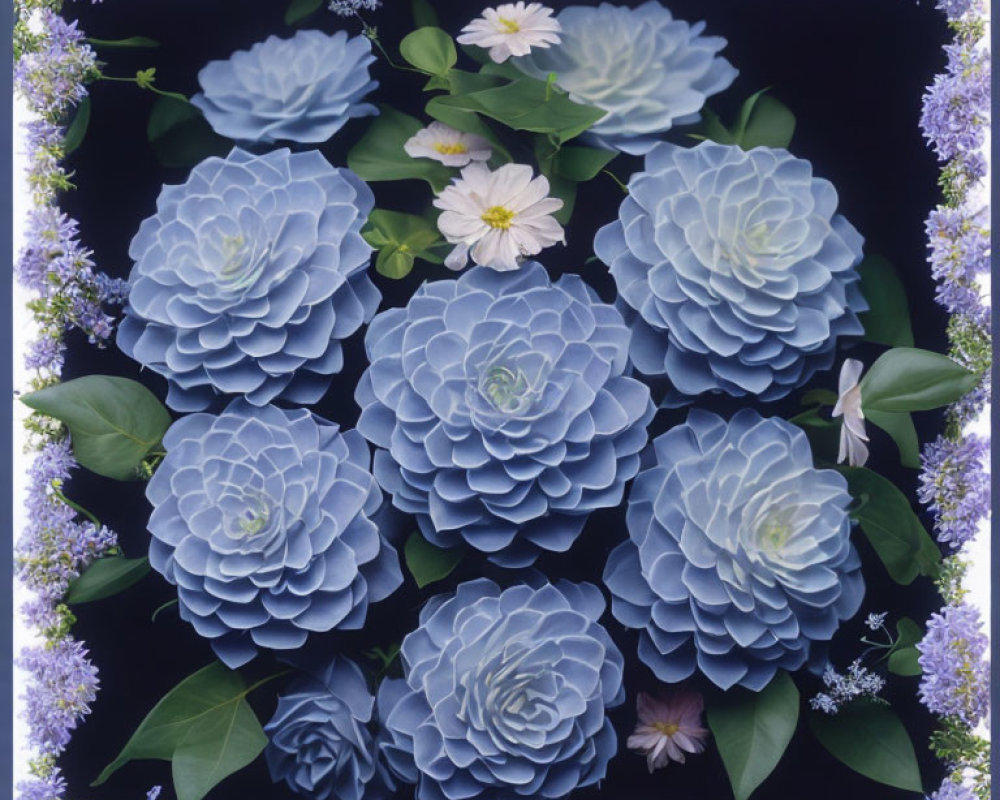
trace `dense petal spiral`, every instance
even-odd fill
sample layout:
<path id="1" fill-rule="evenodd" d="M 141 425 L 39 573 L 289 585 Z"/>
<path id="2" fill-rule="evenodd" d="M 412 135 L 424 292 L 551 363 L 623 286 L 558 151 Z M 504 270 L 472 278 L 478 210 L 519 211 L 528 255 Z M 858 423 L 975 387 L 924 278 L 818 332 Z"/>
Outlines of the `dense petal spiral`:
<path id="1" fill-rule="evenodd" d="M 671 127 L 697 122 L 707 97 L 727 89 L 739 72 L 725 59 L 715 55 L 726 46 L 725 38 L 701 35 L 705 28 L 704 21 L 693 25 L 675 18 L 658 0 L 651 0 L 635 9 L 604 3 L 597 7 L 569 6 L 555 17 L 562 29 L 562 43 L 512 60 L 518 68 L 542 81 L 555 72 L 556 82 L 575 101 L 600 108 L 608 112 L 583 137 L 593 145 L 639 155 L 648 151 Z"/>
<path id="2" fill-rule="evenodd" d="M 434 597 L 421 611 L 419 628 L 404 639 L 401 655 L 406 679 L 384 682 L 379 692 L 379 718 L 387 734 L 380 744 L 389 766 L 399 779 L 416 785 L 415 800 L 517 800 L 521 798 L 562 798 L 575 789 L 601 781 L 618 745 L 606 710 L 625 701 L 622 683 L 623 657 L 598 620 L 606 605 L 597 586 L 562 582 L 536 589 L 522 584 L 503 591 L 486 579 L 460 584 L 455 595 Z"/>
<path id="3" fill-rule="evenodd" d="M 232 668 L 251 660 L 259 647 L 290 650 L 303 646 L 310 632 L 361 628 L 369 605 L 389 595 L 403 582 L 396 553 L 371 519 L 382 506 L 382 495 L 370 471 L 370 450 L 357 431 L 344 431 L 304 410 L 287 411 L 271 406 L 257 408 L 238 398 L 221 415 L 191 414 L 174 423 L 162 440 L 167 454 L 147 486 L 147 496 L 154 507 L 148 526 L 152 537 L 149 556 L 152 567 L 178 588 L 179 612 Z"/>
<path id="4" fill-rule="evenodd" d="M 631 360 L 644 375 L 666 375 L 674 385 L 667 403 L 677 406 L 704 392 L 724 392 L 734 396 L 754 395 L 765 401 L 779 399 L 807 381 L 815 372 L 832 368 L 839 339 L 864 333 L 857 314 L 868 307 L 861 293 L 856 268 L 862 257 L 862 237 L 837 210 L 838 194 L 830 182 L 813 177 L 811 164 L 783 150 L 759 147 L 747 152 L 737 147 L 706 142 L 689 149 L 660 144 L 646 156 L 644 171 L 633 175 L 618 220 L 598 231 L 594 251 L 611 269 L 626 317 L 633 329 Z"/>
<path id="5" fill-rule="evenodd" d="M 626 626 L 640 629 L 639 657 L 666 683 L 680 682 L 698 669 L 724 690 L 736 684 L 755 690 L 763 688 L 779 669 L 796 670 L 807 663 L 813 641 L 829 641 L 842 622 L 856 614 L 864 594 L 859 557 L 851 542 L 846 481 L 837 471 L 814 469 L 809 442 L 801 429 L 779 418 L 767 419 L 745 408 L 728 423 L 712 413 L 692 409 L 686 422 L 654 440 L 655 464 L 638 475 L 628 498 L 627 524 L 630 538 L 611 553 L 603 578 L 613 594 L 613 615 Z"/>
<path id="6" fill-rule="evenodd" d="M 219 394 L 240 394 L 256 406 L 280 398 L 299 403 L 313 403 L 321 397 L 343 365 L 342 342 L 373 316 L 381 297 L 368 275 L 371 250 L 359 233 L 375 202 L 368 186 L 349 170 L 333 168 L 317 150 L 293 155 L 286 149 L 256 157 L 237 148 L 226 158 L 208 158 L 194 168 L 185 184 L 164 187 L 157 201 L 157 214 L 144 220 L 128 251 L 135 262 L 131 273 L 129 303 L 118 331 L 118 345 L 126 354 L 168 379 L 167 404 L 179 411 L 206 410 Z"/>
<path id="7" fill-rule="evenodd" d="M 379 85 L 369 77 L 369 65 L 375 60 L 369 39 L 363 36 L 349 37 L 343 30 L 331 35 L 314 30 L 304 30 L 287 39 L 271 36 L 246 51 L 237 51 L 227 60 L 210 61 L 198 74 L 201 90 L 190 102 L 200 108 L 215 132 L 240 142 L 262 142 L 291 141 L 303 143 L 319 143 L 327 141 L 353 117 L 376 115 L 378 111 L 374 105 L 361 101 Z"/>
<path id="8" fill-rule="evenodd" d="M 400 510 L 416 515 L 423 534 L 434 544 L 446 548 L 467 542 L 503 566 L 528 566 L 542 550 L 563 552 L 571 546 L 592 510 L 619 504 L 625 482 L 635 475 L 653 411 L 647 386 L 625 376 L 629 332 L 616 309 L 603 303 L 579 277 L 568 274 L 553 284 L 542 265 L 531 261 L 513 273 L 478 266 L 457 279 L 424 284 L 405 307 L 384 311 L 373 320 L 365 340 L 370 363 L 355 394 L 362 411 L 357 429 L 377 447 L 374 474 Z"/>

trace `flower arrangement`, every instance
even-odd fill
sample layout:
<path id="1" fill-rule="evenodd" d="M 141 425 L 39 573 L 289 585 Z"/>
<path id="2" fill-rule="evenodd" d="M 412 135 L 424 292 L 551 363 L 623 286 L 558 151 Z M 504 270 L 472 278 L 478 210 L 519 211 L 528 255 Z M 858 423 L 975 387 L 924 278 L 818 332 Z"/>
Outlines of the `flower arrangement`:
<path id="1" fill-rule="evenodd" d="M 615 797 L 704 786 L 714 796 L 773 798 L 808 779 L 794 769 L 829 771 L 831 786 L 866 797 L 989 798 L 987 637 L 965 584 L 965 558 L 989 510 L 988 437 L 972 428 L 990 399 L 989 227 L 984 194 L 990 56 L 978 0 L 938 2 L 954 35 L 946 69 L 925 94 L 920 127 L 942 167 L 942 203 L 927 220 L 930 293 L 949 316 L 946 333 L 913 329 L 911 283 L 894 270 L 825 138 L 799 148 L 796 116 L 780 87 L 754 93 L 721 6 L 692 21 L 663 1 L 485 5 L 423 0 L 383 9 L 380 0 L 294 0 L 233 28 L 232 46 L 200 40 L 182 68 L 147 66 L 169 50 L 147 36 L 87 39 L 71 15 L 99 31 L 111 8 L 16 0 L 15 84 L 32 117 L 24 129 L 33 204 L 15 274 L 27 291 L 36 339 L 25 344 L 29 520 L 16 545 L 17 579 L 33 593 L 21 613 L 38 638 L 19 655 L 32 759 L 16 791 L 23 800 L 72 797 L 85 718 L 121 687 L 100 685 L 106 652 L 93 645 L 99 609 L 143 608 L 133 630 L 170 656 L 138 708 L 130 701 L 84 761 L 98 798 L 113 795 L 152 758 L 170 763 L 170 775 L 141 773 L 146 797 L 222 798 L 236 792 L 324 800 Z M 90 213 L 61 210 L 89 192 L 68 167 L 100 149 L 103 88 L 144 100 L 143 156 L 122 155 L 142 189 L 98 249 L 128 256 L 104 274 L 83 242 Z M 925 621 L 917 617 L 935 588 L 945 603 Z M 810 764 L 791 766 L 790 746 Z"/>

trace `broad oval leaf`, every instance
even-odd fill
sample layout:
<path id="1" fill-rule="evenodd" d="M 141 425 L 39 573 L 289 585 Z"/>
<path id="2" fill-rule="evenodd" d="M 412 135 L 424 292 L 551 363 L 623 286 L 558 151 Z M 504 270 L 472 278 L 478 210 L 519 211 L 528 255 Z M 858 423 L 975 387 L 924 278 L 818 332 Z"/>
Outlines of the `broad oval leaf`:
<path id="1" fill-rule="evenodd" d="M 420 120 L 386 106 L 380 106 L 380 115 L 375 118 L 365 133 L 349 152 L 347 158 L 348 167 L 366 181 L 380 181 L 410 179 L 421 179 L 427 181 L 436 192 L 440 192 L 457 172 L 429 158 L 413 158 L 404 151 L 404 143 L 425 126 Z"/>
<path id="2" fill-rule="evenodd" d="M 935 409 L 955 402 L 976 386 L 979 380 L 978 376 L 945 355 L 921 349 L 906 347 L 896 347 L 883 354 L 866 373 L 860 384 L 863 411 L 909 412 Z"/>
<path id="3" fill-rule="evenodd" d="M 788 673 L 780 672 L 760 693 L 737 689 L 720 696 L 707 708 L 707 719 L 729 776 L 736 800 L 746 800 L 771 773 L 780 761 L 796 729 L 799 713 L 799 693 Z"/>
<path id="4" fill-rule="evenodd" d="M 153 393 L 139 382 L 119 377 L 102 375 L 89 375 L 45 388 L 22 397 L 22 401 L 31 408 L 64 423 L 70 431 L 74 455 L 82 466 L 100 475 L 120 480 L 130 480 L 138 477 L 137 469 L 146 455 L 158 444 L 171 423 L 171 416 Z"/>
<path id="5" fill-rule="evenodd" d="M 919 575 L 936 576 L 940 563 L 940 551 L 912 509 L 908 499 L 892 482 L 869 469 L 857 467 L 840 467 L 839 471 L 846 477 L 850 493 L 860 504 L 852 513 L 893 580 L 902 585 L 908 585 Z"/>
<path id="6" fill-rule="evenodd" d="M 439 27 L 421 27 L 407 35 L 400 43 L 400 53 L 406 61 L 419 70 L 431 75 L 444 76 L 457 62 L 457 51 L 454 42 L 449 34 Z"/>
<path id="7" fill-rule="evenodd" d="M 417 530 L 408 537 L 404 547 L 404 557 L 408 568 L 420 589 L 431 583 L 444 579 L 458 566 L 465 554 L 464 548 L 441 549 L 431 544 Z"/>
<path id="8" fill-rule="evenodd" d="M 860 316 L 867 340 L 892 347 L 913 347 L 914 339 L 908 301 L 903 283 L 889 261 L 878 255 L 868 255 L 857 268 L 861 277 L 860 288 L 871 309 Z"/>
<path id="9" fill-rule="evenodd" d="M 70 584 L 64 601 L 72 605 L 96 601 L 116 594 L 132 586 L 150 572 L 148 557 L 130 559 L 118 556 L 100 558 L 91 564 Z"/>
<path id="10" fill-rule="evenodd" d="M 429 27 L 439 27 L 439 18 L 434 8 L 428 0 L 413 0 L 412 5 L 412 12 L 415 28 Z"/>
<path id="11" fill-rule="evenodd" d="M 865 414 L 867 420 L 874 425 L 889 434 L 899 449 L 902 466 L 913 468 L 920 468 L 921 464 L 918 438 L 911 414 L 902 412 L 888 412 L 872 410 L 868 410 Z"/>
<path id="12" fill-rule="evenodd" d="M 177 98 L 159 96 L 153 106 L 147 126 L 147 136 L 156 156 L 162 165 L 169 167 L 190 167 L 211 156 L 225 156 L 232 148 L 232 143 L 213 130 L 199 109 L 190 103 Z"/>
<path id="13" fill-rule="evenodd" d="M 888 706 L 864 700 L 859 700 L 842 707 L 834 716 L 815 712 L 809 715 L 810 727 L 821 744 L 836 758 L 855 771 L 875 781 L 898 788 L 915 792 L 923 792 L 922 783 L 914 749 L 908 733 L 894 712 Z"/>
<path id="14" fill-rule="evenodd" d="M 897 623 L 897 641 L 888 659 L 888 667 L 891 672 L 897 675 L 911 677 L 922 675 L 922 669 L 919 663 L 920 653 L 915 646 L 924 638 L 924 632 L 918 624 L 909 618 L 902 618 Z"/>
<path id="15" fill-rule="evenodd" d="M 596 177 L 618 154 L 614 151 L 576 146 L 567 146 L 559 149 L 553 158 L 553 169 L 555 174 L 570 181 L 579 182 L 586 182 Z"/>
<path id="16" fill-rule="evenodd" d="M 750 150 L 756 147 L 763 146 L 774 148 L 787 148 L 790 144 L 796 128 L 796 119 L 793 113 L 782 103 L 771 95 L 763 94 L 758 97 L 753 105 L 739 141 L 740 146 L 745 150 Z"/>

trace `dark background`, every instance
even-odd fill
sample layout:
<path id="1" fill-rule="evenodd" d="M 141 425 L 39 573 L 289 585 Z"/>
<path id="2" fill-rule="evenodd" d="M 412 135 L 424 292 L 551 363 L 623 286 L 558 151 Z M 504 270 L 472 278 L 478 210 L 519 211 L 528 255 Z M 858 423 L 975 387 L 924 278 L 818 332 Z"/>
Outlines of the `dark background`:
<path id="1" fill-rule="evenodd" d="M 796 113 L 799 126 L 791 148 L 839 189 L 842 213 L 866 236 L 866 251 L 888 256 L 902 276 L 910 296 L 917 346 L 944 351 L 946 315 L 933 301 L 933 286 L 925 260 L 923 220 L 938 200 L 936 164 L 917 128 L 922 91 L 945 62 L 939 47 L 949 39 L 944 16 L 927 0 L 673 0 L 668 5 L 680 19 L 708 21 L 707 32 L 729 39 L 723 54 L 742 72 L 733 87 L 708 102 L 728 122 L 748 95 L 766 86 Z M 76 635 L 86 641 L 100 672 L 102 688 L 93 710 L 60 762 L 76 800 L 138 800 L 152 784 L 164 784 L 163 798 L 173 798 L 168 762 L 132 762 L 97 790 L 86 787 L 122 746 L 145 714 L 171 686 L 212 659 L 210 648 L 170 607 L 151 622 L 153 611 L 177 595 L 155 572 L 124 594 L 77 608 Z M 66 211 L 76 218 L 100 268 L 119 278 L 129 274 L 128 244 L 142 219 L 152 214 L 161 183 L 183 183 L 187 170 L 162 168 L 147 143 L 145 128 L 154 97 L 130 84 L 100 82 L 92 87 L 93 111 L 88 137 L 69 161 L 78 190 L 63 198 Z M 102 5 L 74 4 L 66 9 L 89 35 L 106 40 L 144 34 L 163 42 L 160 50 L 100 50 L 107 75 L 130 76 L 138 69 L 156 66 L 158 87 L 190 95 L 197 91 L 197 71 L 210 59 L 225 58 L 273 33 L 286 38 L 293 32 L 282 22 L 285 0 L 179 0 L 136 3 L 108 0 Z M 725 800 L 732 794 L 715 748 L 649 777 L 642 758 L 625 750 L 624 741 L 635 722 L 635 694 L 655 687 L 651 673 L 637 660 L 636 638 L 608 615 L 604 621 L 626 656 L 628 702 L 611 713 L 621 743 L 602 789 L 579 790 L 573 798 Z M 803 721 L 780 766 L 753 796 L 758 800 L 915 797 L 857 776 L 815 744 Z M 552 272 L 580 272 L 607 300 L 614 288 L 603 264 L 590 262 L 592 233 L 614 217 L 620 192 L 609 179 L 603 176 L 584 187 L 566 237 L 570 245 L 546 250 L 542 258 Z M 860 653 L 864 614 L 886 609 L 892 622 L 904 614 L 922 622 L 939 601 L 929 580 L 919 578 L 911 587 L 894 586 L 866 543 L 858 536 L 869 591 L 860 614 L 838 634 L 832 653 L 841 669 Z M 67 490 L 119 533 L 126 556 L 142 556 L 148 543 L 143 485 L 117 483 L 81 471 Z M 421 595 L 409 580 L 398 594 L 373 608 L 365 634 L 314 636 L 312 646 L 361 658 L 362 648 L 399 641 L 414 626 Z M 626 536 L 622 509 L 596 513 L 568 556 L 543 558 L 538 565 L 547 575 L 599 581 L 607 551 Z M 925 746 L 934 721 L 916 701 L 917 679 L 890 676 L 885 694 L 909 727 L 929 790 L 938 784 L 942 773 Z M 111 348 L 98 351 L 73 334 L 65 379 L 90 372 L 140 378 L 163 398 L 165 382 Z M 360 334 L 347 343 L 347 367 L 316 411 L 348 428 L 357 420 L 352 390 L 365 365 Z M 285 785 L 272 786 L 262 758 L 212 791 L 210 800 L 292 798 Z M 374 98 L 419 115 L 421 78 L 396 71 L 380 60 L 372 69 L 382 84 Z M 873 431 L 873 466 L 913 497 L 917 472 L 900 469 L 893 445 L 878 431 Z M 430 201 L 425 183 L 374 185 L 379 207 L 414 211 Z M 386 0 L 384 10 L 369 15 L 391 52 L 410 26 L 409 2 Z M 413 274 L 401 282 L 376 276 L 387 306 L 403 304 L 422 279 L 448 277 L 446 269 L 419 263 Z M 430 588 L 440 591 L 482 573 L 508 584 L 513 577 L 470 555 L 447 581 Z M 480 11 L 481 3 L 432 0 L 452 35 Z M 323 150 L 334 165 L 344 165 L 346 148 L 363 132 L 368 120 L 350 122 Z M 273 684 L 250 698 L 263 722 L 270 718 L 274 705 Z M 360 29 L 324 10 L 311 17 L 306 27 Z M 936 435 L 942 423 L 937 414 L 916 415 L 922 442 Z M 799 410 L 797 397 L 759 408 L 765 414 L 790 416 Z M 275 671 L 274 659 L 264 653 L 244 672 L 251 678 Z M 684 418 L 683 412 L 661 413 L 653 423 L 653 437 Z M 610 168 L 623 179 L 640 167 L 641 161 L 622 156 Z M 796 677 L 804 701 L 820 689 L 816 679 L 802 673 Z M 728 414 L 741 403 L 703 400 L 698 404 Z M 880 349 L 866 344 L 851 352 L 870 365 Z M 810 385 L 836 388 L 835 374 L 818 375 Z"/>

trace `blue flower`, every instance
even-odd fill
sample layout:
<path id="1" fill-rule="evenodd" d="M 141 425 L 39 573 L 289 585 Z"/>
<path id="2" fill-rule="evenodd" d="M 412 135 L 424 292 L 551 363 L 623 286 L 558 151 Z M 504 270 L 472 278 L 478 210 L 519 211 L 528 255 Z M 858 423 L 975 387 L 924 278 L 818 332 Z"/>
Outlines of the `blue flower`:
<path id="1" fill-rule="evenodd" d="M 646 153 L 671 127 L 698 122 L 707 97 L 727 89 L 739 73 L 726 59 L 715 55 L 726 46 L 725 38 L 700 35 L 705 28 L 704 21 L 693 25 L 677 19 L 659 2 L 652 0 L 634 9 L 603 3 L 598 7 L 572 6 L 563 9 L 556 17 L 562 29 L 560 46 L 533 50 L 530 55 L 512 60 L 519 69 L 541 80 L 555 72 L 557 85 L 569 93 L 572 100 L 604 109 L 608 114 L 589 129 L 582 139 L 596 146 L 636 154 Z"/>
<path id="2" fill-rule="evenodd" d="M 283 780 L 294 792 L 312 800 L 370 800 L 383 789 L 375 759 L 374 737 L 368 729 L 373 716 L 374 698 L 370 693 L 363 673 L 353 661 L 336 655 L 329 664 L 314 674 L 306 674 L 295 680 L 285 693 L 279 695 L 277 709 L 264 729 L 270 739 L 264 754 L 272 777 L 276 783 Z"/>
<path id="3" fill-rule="evenodd" d="M 598 621 L 606 605 L 597 586 L 564 582 L 535 589 L 522 584 L 503 591 L 486 579 L 460 584 L 455 595 L 434 597 L 420 612 L 420 627 L 404 638 L 401 654 L 406 680 L 384 682 L 379 691 L 379 717 L 387 735 L 380 745 L 391 770 L 403 781 L 416 785 L 415 800 L 515 800 L 519 798 L 558 798 L 602 780 L 618 742 L 605 710 L 625 701 L 622 683 L 623 657 Z"/>
<path id="4" fill-rule="evenodd" d="M 326 142 L 353 117 L 376 115 L 378 111 L 374 105 L 361 100 L 379 85 L 370 78 L 368 66 L 375 60 L 369 39 L 363 36 L 350 37 L 342 30 L 331 36 L 314 30 L 304 30 L 287 39 L 271 36 L 246 51 L 237 51 L 227 60 L 210 61 L 198 74 L 202 90 L 190 102 L 201 109 L 214 131 L 237 141 L 271 143 L 280 140 L 308 143 Z"/>
<path id="5" fill-rule="evenodd" d="M 371 452 L 357 431 L 344 431 L 304 410 L 287 411 L 270 406 L 257 408 L 238 398 L 221 415 L 191 414 L 174 423 L 162 440 L 167 454 L 147 486 L 147 496 L 154 507 L 148 526 L 151 535 L 150 565 L 178 587 L 179 615 L 210 641 L 220 659 L 233 668 L 253 659 L 257 646 L 284 650 L 302 647 L 310 633 L 362 627 L 369 604 L 389 596 L 402 582 L 397 555 L 372 519 L 382 504 L 382 495 L 369 470 Z"/>
<path id="6" fill-rule="evenodd" d="M 801 429 L 779 418 L 767 419 L 746 408 L 727 423 L 714 414 L 692 409 L 686 422 L 654 440 L 655 464 L 639 474 L 630 493 L 626 520 L 630 539 L 611 552 L 603 578 L 613 594 L 613 614 L 625 626 L 641 629 L 639 656 L 663 682 L 679 682 L 698 669 L 723 690 L 737 684 L 758 691 L 781 669 L 796 670 L 808 662 L 812 642 L 829 641 L 841 622 L 856 614 L 864 594 L 859 558 L 850 540 L 849 496 L 845 479 L 835 471 L 814 469 L 809 443 Z"/>
<path id="7" fill-rule="evenodd" d="M 371 249 L 359 234 L 375 201 L 369 188 L 349 170 L 333 168 L 316 150 L 295 155 L 284 149 L 258 157 L 235 148 L 226 159 L 209 158 L 195 167 L 184 185 L 164 187 L 157 201 L 157 213 L 143 222 L 128 251 L 136 263 L 131 271 L 129 304 L 118 332 L 118 345 L 125 353 L 168 379 L 167 404 L 179 411 L 204 410 L 220 394 L 243 394 L 253 405 L 264 405 L 279 397 L 297 403 L 315 403 L 329 387 L 330 377 L 344 366 L 341 341 L 359 329 L 375 312 L 381 297 L 368 275 Z"/>
<path id="8" fill-rule="evenodd" d="M 530 262 L 514 273 L 478 267 L 455 279 L 424 284 L 405 307 L 382 312 L 372 321 L 365 342 L 371 364 L 359 383 L 355 398 L 363 410 L 357 429 L 377 447 L 374 474 L 400 510 L 415 514 L 426 538 L 437 546 L 450 547 L 466 542 L 506 567 L 532 564 L 541 550 L 565 552 L 578 536 L 590 511 L 619 504 L 625 482 L 636 474 L 653 409 L 646 386 L 625 376 L 629 332 L 616 309 L 603 303 L 579 277 L 566 275 L 553 285 L 541 264 Z"/>
<path id="9" fill-rule="evenodd" d="M 856 314 L 867 309 L 855 268 L 862 258 L 862 238 L 843 216 L 836 215 L 837 193 L 829 182 L 812 176 L 811 164 L 784 151 L 761 147 L 746 152 L 737 147 L 706 142 L 690 149 L 661 144 L 646 156 L 645 170 L 632 176 L 619 220 L 599 230 L 594 251 L 610 268 L 634 336 L 629 353 L 636 367 L 645 375 L 667 375 L 674 386 L 667 404 L 678 405 L 705 391 L 721 391 L 737 397 L 751 395 L 765 401 L 779 399 L 807 381 L 817 371 L 832 368 L 839 339 L 864 333 Z"/>

